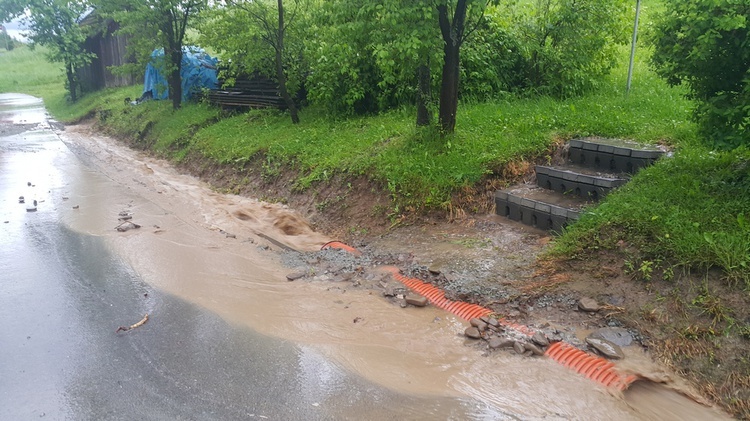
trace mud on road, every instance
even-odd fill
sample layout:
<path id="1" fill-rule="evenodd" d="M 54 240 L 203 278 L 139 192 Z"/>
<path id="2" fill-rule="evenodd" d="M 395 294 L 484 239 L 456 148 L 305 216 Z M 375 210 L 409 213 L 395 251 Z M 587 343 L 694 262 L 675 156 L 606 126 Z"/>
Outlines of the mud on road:
<path id="1" fill-rule="evenodd" d="M 554 289 L 558 285 L 570 284 L 571 274 L 537 261 L 552 239 L 549 234 L 492 215 L 466 216 L 449 220 L 442 215 L 389 220 L 381 211 L 389 203 L 373 188 L 322 186 L 315 192 L 291 193 L 283 176 L 267 182 L 258 177 L 248 179 L 247 169 L 237 172 L 192 158 L 183 163 L 182 170 L 201 176 L 220 192 L 230 192 L 282 202 L 297 212 L 287 212 L 285 206 L 242 199 L 225 201 L 217 192 L 212 199 L 221 204 L 222 210 L 204 210 L 202 215 L 186 216 L 195 220 L 211 220 L 215 230 L 229 238 L 238 238 L 227 218 L 244 223 L 257 238 L 259 233 L 270 242 L 270 246 L 282 252 L 282 262 L 290 272 L 302 273 L 296 282 L 328 283 L 326 290 L 345 292 L 353 286 L 370 291 L 376 300 L 383 294 L 383 277 L 367 269 L 379 265 L 395 265 L 408 275 L 426 280 L 442 288 L 450 299 L 478 303 L 515 322 L 555 332 L 567 342 L 585 349 L 584 337 L 597 328 L 624 326 L 617 316 L 631 294 L 641 293 L 634 287 L 625 286 L 604 296 L 600 287 L 588 289 L 585 285 L 608 285 L 592 277 L 588 281 L 578 279 L 578 288 Z M 666 384 L 698 400 L 702 400 L 682 380 L 644 354 L 644 341 L 638 331 L 630 329 L 636 344 L 628 349 L 625 369 Z M 341 239 L 365 253 L 362 259 L 338 252 L 318 253 L 319 246 L 331 239 Z M 201 192 L 188 185 L 150 184 L 134 179 L 155 196 L 173 189 L 188 191 L 197 202 Z M 602 311 L 596 313 L 580 311 L 578 301 L 589 293 L 601 301 Z M 67 128 L 73 135 L 84 136 L 92 134 L 92 126 L 83 125 Z M 613 261 L 611 266 L 601 267 L 601 273 L 621 276 L 620 267 Z M 156 167 L 143 155 L 142 177 L 153 173 Z M 107 158 L 108 150 L 93 160 L 104 158 L 119 166 L 131 156 Z M 480 354 L 491 355 L 485 343 L 468 341 L 468 345 L 476 347 Z M 665 414 L 648 415 L 642 409 L 637 411 L 645 419 L 660 419 Z M 401 301 L 392 300 L 393 311 L 400 311 Z M 687 405 L 683 398 L 674 405 L 676 410 Z M 99 153 L 89 149 L 80 151 L 82 155 Z M 88 148 L 79 143 L 73 142 L 72 147 Z M 266 220 L 257 220 L 257 214 L 265 215 Z M 346 300 L 339 300 L 344 309 L 348 306 Z M 109 141 L 99 139 L 99 145 Z M 324 202 L 334 205 L 319 206 Z"/>

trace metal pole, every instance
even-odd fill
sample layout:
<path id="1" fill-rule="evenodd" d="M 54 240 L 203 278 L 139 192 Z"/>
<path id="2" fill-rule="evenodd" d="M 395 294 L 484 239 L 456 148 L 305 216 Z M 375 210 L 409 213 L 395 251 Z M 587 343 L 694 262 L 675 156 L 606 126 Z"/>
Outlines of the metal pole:
<path id="1" fill-rule="evenodd" d="M 641 1 L 637 0 L 636 7 L 636 11 L 634 27 L 632 39 L 631 51 L 630 58 L 627 80 L 626 93 L 629 93 L 631 85 L 633 68 L 634 64 L 634 60 L 636 45 L 640 7 Z"/>

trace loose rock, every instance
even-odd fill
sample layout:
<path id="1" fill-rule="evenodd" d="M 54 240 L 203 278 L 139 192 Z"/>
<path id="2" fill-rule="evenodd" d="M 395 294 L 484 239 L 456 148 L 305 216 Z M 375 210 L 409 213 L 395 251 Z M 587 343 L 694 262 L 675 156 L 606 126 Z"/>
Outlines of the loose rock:
<path id="1" fill-rule="evenodd" d="M 514 351 L 518 354 L 521 355 L 525 352 L 525 348 L 523 343 L 516 341 L 515 343 L 514 341 L 513 347 Z"/>
<path id="2" fill-rule="evenodd" d="M 481 338 L 481 334 L 479 330 L 475 327 L 470 327 L 466 329 L 464 333 L 466 337 L 468 337 L 472 339 L 479 339 Z"/>
<path id="3" fill-rule="evenodd" d="M 544 351 L 533 343 L 528 342 L 523 345 L 525 350 L 531 352 L 535 355 L 539 356 L 543 356 L 544 355 Z"/>
<path id="4" fill-rule="evenodd" d="M 407 304 L 408 304 L 419 307 L 425 307 L 428 303 L 428 299 L 425 297 L 420 295 L 412 294 L 408 294 L 405 298 Z"/>
<path id="5" fill-rule="evenodd" d="M 599 311 L 600 307 L 597 301 L 588 297 L 584 297 L 579 300 L 578 304 L 578 308 L 583 311 L 590 312 L 595 312 Z"/>
<path id="6" fill-rule="evenodd" d="M 506 348 L 510 348 L 514 346 L 515 343 L 516 342 L 508 338 L 496 337 L 492 337 L 488 342 L 489 347 L 492 349 Z"/>
<path id="7" fill-rule="evenodd" d="M 486 330 L 488 325 L 485 322 L 478 318 L 473 318 L 470 320 L 470 324 L 475 327 L 481 332 Z"/>
<path id="8" fill-rule="evenodd" d="M 617 345 L 609 341 L 602 339 L 587 337 L 585 342 L 588 344 L 599 352 L 606 357 L 612 359 L 620 359 L 624 358 L 624 354 L 621 348 Z"/>
<path id="9" fill-rule="evenodd" d="M 615 344 L 619 346 L 627 346 L 631 345 L 633 341 L 633 337 L 631 333 L 626 329 L 617 327 L 611 328 L 600 328 L 593 332 L 589 336 L 590 338 L 606 340 Z"/>
<path id="10" fill-rule="evenodd" d="M 288 274 L 287 273 L 286 277 L 288 281 L 294 281 L 298 279 L 302 278 L 307 275 L 306 274 L 305 272 L 296 272 Z"/>
<path id="11" fill-rule="evenodd" d="M 531 339 L 534 343 L 540 346 L 545 347 L 549 345 L 549 341 L 546 337 L 542 332 L 536 332 Z"/>

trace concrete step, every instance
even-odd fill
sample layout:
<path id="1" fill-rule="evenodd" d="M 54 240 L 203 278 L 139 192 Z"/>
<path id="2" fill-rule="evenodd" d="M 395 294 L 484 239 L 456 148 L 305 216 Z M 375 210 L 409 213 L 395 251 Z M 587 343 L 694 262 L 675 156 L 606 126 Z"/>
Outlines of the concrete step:
<path id="1" fill-rule="evenodd" d="M 643 145 L 629 141 L 617 139 L 591 138 L 582 138 L 569 141 L 569 157 L 572 163 L 590 168 L 614 172 L 634 173 L 643 168 L 652 164 L 665 153 L 658 148 L 650 145 Z"/>
<path id="2" fill-rule="evenodd" d="M 627 174 L 621 173 L 607 173 L 585 167 L 574 165 L 567 165 L 565 166 L 536 166 L 535 169 L 537 180 L 537 185 L 542 188 L 556 191 L 565 194 L 570 194 L 592 200 L 597 201 L 614 189 L 625 184 L 629 178 Z"/>
<path id="3" fill-rule="evenodd" d="M 578 219 L 582 207 L 592 202 L 581 197 L 563 194 L 550 190 L 544 189 L 530 184 L 526 184 L 515 188 L 497 191 L 495 195 L 496 213 L 522 223 L 544 230 L 559 231 L 569 222 Z"/>

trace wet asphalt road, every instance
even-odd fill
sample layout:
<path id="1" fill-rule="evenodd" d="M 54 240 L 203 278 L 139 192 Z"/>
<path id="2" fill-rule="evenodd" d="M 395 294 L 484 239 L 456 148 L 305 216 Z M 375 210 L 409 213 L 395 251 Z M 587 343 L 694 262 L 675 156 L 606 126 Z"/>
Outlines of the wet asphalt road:
<path id="1" fill-rule="evenodd" d="M 84 166 L 49 128 L 37 127 L 21 134 L 18 123 L 33 124 L 43 111 L 33 98 L 0 94 L 0 303 L 0 420 L 221 420 L 456 419 L 485 418 L 476 402 L 402 395 L 377 386 L 348 373 L 308 347 L 263 336 L 243 327 L 232 325 L 207 310 L 150 287 L 130 267 L 108 249 L 102 238 L 73 232 L 60 222 L 57 208 L 71 205 L 59 198 L 66 181 L 59 178 L 56 166 Z M 29 212 L 17 199 L 22 193 L 40 200 L 37 212 Z M 131 331 L 116 333 L 116 327 L 136 323 L 147 313 L 152 317 L 145 325 Z M 26 185 L 34 177 L 35 187 Z"/>

